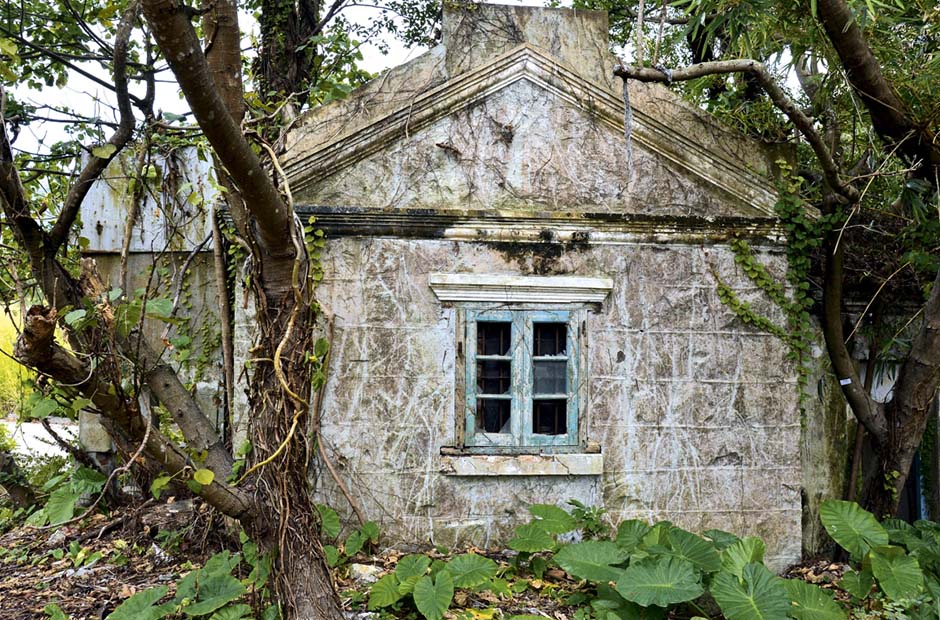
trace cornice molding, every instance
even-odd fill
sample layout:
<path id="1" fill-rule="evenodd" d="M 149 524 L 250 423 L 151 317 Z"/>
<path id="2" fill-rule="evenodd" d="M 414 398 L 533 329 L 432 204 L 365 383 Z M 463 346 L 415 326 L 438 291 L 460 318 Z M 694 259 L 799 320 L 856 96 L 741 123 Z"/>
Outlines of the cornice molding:
<path id="1" fill-rule="evenodd" d="M 429 275 L 429 286 L 441 302 L 545 303 L 556 304 L 585 303 L 602 303 L 613 288 L 613 280 L 609 278 L 599 278 L 556 276 L 521 276 L 478 274 L 450 274 L 437 273 Z"/>
<path id="2" fill-rule="evenodd" d="M 308 154 L 295 157 L 284 164 L 292 189 L 297 192 L 387 147 L 389 143 L 432 124 L 438 120 L 470 106 L 513 83 L 526 80 L 556 95 L 617 132 L 624 131 L 624 102 L 616 94 L 583 78 L 566 65 L 525 43 L 481 67 L 451 79 L 435 88 L 430 89 L 399 109 L 350 134 L 318 147 Z M 683 133 L 674 130 L 640 109 L 634 109 L 632 137 L 637 144 L 766 215 L 772 215 L 776 199 L 768 180 L 704 146 Z"/>

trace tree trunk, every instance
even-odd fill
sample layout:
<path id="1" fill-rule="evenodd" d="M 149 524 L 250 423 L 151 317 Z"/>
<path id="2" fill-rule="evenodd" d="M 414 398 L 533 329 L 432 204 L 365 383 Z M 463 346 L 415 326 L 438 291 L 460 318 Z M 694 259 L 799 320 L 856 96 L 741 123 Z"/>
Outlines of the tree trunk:
<path id="1" fill-rule="evenodd" d="M 0 450 L 0 484 L 9 495 L 14 505 L 20 508 L 25 508 L 35 503 L 35 495 L 18 466 L 13 455 L 5 450 Z"/>

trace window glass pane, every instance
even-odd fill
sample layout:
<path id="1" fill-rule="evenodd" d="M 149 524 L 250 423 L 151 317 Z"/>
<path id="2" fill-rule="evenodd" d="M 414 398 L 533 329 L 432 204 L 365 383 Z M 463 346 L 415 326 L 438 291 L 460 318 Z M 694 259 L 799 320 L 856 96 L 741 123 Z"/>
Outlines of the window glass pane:
<path id="1" fill-rule="evenodd" d="M 535 360 L 533 363 L 534 384 L 533 389 L 533 394 L 567 394 L 567 361 L 551 361 Z"/>
<path id="2" fill-rule="evenodd" d="M 505 399 L 485 399 L 481 398 L 477 399 L 476 428 L 477 432 L 498 433 L 506 433 L 510 432 L 510 422 L 511 400 Z"/>
<path id="3" fill-rule="evenodd" d="M 567 433 L 567 399 L 537 400 L 533 400 L 532 433 L 550 435 L 563 435 Z"/>
<path id="4" fill-rule="evenodd" d="M 481 360 L 477 362 L 477 392 L 483 394 L 506 394 L 510 391 L 511 383 L 511 362 L 508 360 Z"/>
<path id="5" fill-rule="evenodd" d="M 481 321 L 477 323 L 477 355 L 508 355 L 510 350 L 511 322 L 495 322 Z"/>
<path id="6" fill-rule="evenodd" d="M 534 335 L 534 355 L 539 356 L 551 356 L 566 355 L 567 333 L 567 325 L 562 323 L 536 323 L 533 325 Z"/>

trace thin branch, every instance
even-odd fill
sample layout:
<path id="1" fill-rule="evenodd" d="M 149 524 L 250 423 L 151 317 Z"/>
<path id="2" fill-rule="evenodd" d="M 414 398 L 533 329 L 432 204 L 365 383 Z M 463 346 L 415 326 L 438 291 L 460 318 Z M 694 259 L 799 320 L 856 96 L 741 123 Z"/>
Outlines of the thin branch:
<path id="1" fill-rule="evenodd" d="M 763 88 L 777 108 L 787 116 L 808 142 L 819 160 L 824 175 L 831 188 L 851 204 L 859 200 L 858 189 L 842 181 L 839 169 L 825 143 L 814 127 L 813 122 L 786 94 L 776 82 L 764 65 L 752 59 L 737 59 L 722 61 L 704 62 L 669 72 L 657 69 L 622 65 L 615 67 L 614 74 L 626 80 L 633 79 L 644 82 L 670 83 L 676 81 L 686 81 L 712 75 L 735 73 L 744 73 L 753 76 Z"/>
<path id="2" fill-rule="evenodd" d="M 118 27 L 114 47 L 114 89 L 117 97 L 120 114 L 120 125 L 105 145 L 111 147 L 104 157 L 93 154 L 68 193 L 59 216 L 48 236 L 47 250 L 54 254 L 66 240 L 79 211 L 82 201 L 95 182 L 110 162 L 126 145 L 132 136 L 135 122 L 128 91 L 128 84 L 126 70 L 128 42 L 139 12 L 139 3 L 133 0 L 125 11 Z"/>

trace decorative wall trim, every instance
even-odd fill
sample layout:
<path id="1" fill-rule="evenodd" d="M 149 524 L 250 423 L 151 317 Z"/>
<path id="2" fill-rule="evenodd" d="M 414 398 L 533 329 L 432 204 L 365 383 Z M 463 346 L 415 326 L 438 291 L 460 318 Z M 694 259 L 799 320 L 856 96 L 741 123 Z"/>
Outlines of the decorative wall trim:
<path id="1" fill-rule="evenodd" d="M 602 303 L 614 286 L 611 278 L 594 278 L 571 276 L 522 276 L 479 274 L 444 274 L 438 273 L 429 275 L 429 284 L 439 300 L 447 302 L 547 303 L 552 304 L 589 303 Z"/>
<path id="2" fill-rule="evenodd" d="M 482 476 L 538 476 L 555 475 L 578 476 L 595 476 L 603 474 L 603 455 L 599 453 L 595 454 L 574 453 L 570 454 L 535 455 L 487 455 L 441 456 L 441 473 L 445 475 L 473 477 Z"/>
<path id="3" fill-rule="evenodd" d="M 381 117 L 350 135 L 344 135 L 307 153 L 293 155 L 284 164 L 292 189 L 295 193 L 385 148 L 392 142 L 432 124 L 439 119 L 471 106 L 511 84 L 526 80 L 554 94 L 618 132 L 624 129 L 624 104 L 621 96 L 585 79 L 563 63 L 526 42 L 486 64 L 456 77 L 421 94 L 400 109 Z M 636 143 L 732 196 L 761 214 L 773 216 L 776 197 L 767 179 L 701 144 L 639 109 L 633 111 L 634 125 L 632 135 Z"/>

